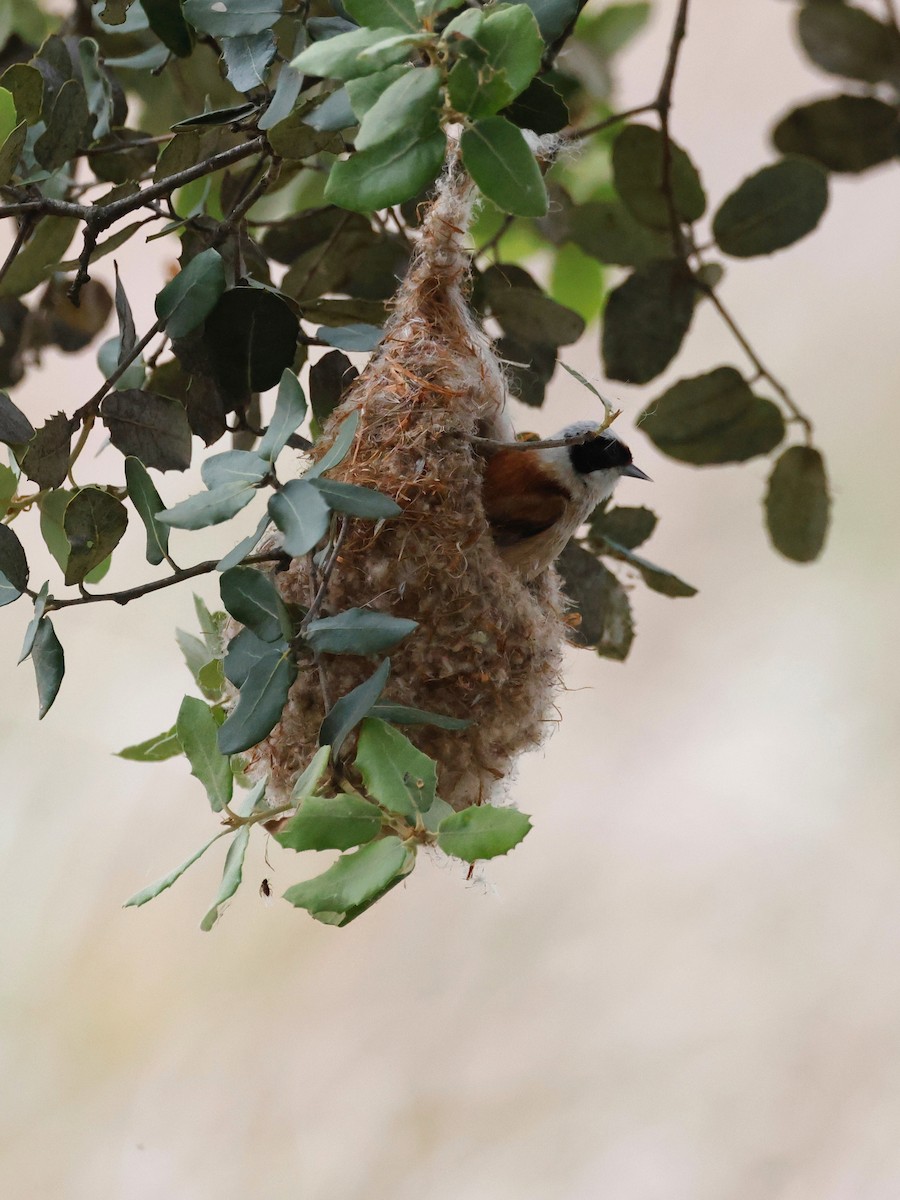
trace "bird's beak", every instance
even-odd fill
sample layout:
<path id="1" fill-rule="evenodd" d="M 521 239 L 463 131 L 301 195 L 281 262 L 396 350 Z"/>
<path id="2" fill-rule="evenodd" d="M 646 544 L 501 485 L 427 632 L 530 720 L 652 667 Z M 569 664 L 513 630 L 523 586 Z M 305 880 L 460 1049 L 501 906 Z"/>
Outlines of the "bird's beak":
<path id="1" fill-rule="evenodd" d="M 653 482 L 652 481 L 651 477 L 634 464 L 630 464 L 622 470 L 622 476 L 629 476 Z"/>

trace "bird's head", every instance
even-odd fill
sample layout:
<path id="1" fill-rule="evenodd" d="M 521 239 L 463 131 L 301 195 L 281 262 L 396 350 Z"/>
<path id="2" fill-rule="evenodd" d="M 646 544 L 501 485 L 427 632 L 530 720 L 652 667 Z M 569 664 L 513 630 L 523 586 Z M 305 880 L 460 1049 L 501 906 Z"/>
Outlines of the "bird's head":
<path id="1" fill-rule="evenodd" d="M 557 474 L 560 481 L 577 493 L 577 489 L 588 489 L 597 503 L 609 496 L 622 476 L 650 480 L 649 476 L 633 463 L 631 451 L 609 427 L 601 432 L 598 423 L 590 421 L 580 421 L 567 426 L 554 436 L 553 440 L 565 439 L 595 431 L 597 435 L 586 441 L 562 447 L 551 448 L 544 451 L 545 460 Z"/>

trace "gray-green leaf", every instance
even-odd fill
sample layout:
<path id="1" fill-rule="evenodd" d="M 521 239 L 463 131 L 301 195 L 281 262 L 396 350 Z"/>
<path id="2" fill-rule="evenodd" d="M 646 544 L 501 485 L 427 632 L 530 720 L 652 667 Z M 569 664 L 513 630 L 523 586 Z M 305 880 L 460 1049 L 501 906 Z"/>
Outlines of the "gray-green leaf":
<path id="1" fill-rule="evenodd" d="M 217 739 L 218 725 L 208 705 L 197 697 L 185 696 L 180 707 L 176 722 L 176 732 L 180 745 L 190 764 L 191 772 L 205 787 L 211 807 L 214 812 L 222 811 L 232 797 L 233 779 L 228 757 L 219 750 Z"/>
<path id="2" fill-rule="evenodd" d="M 276 587 L 268 576 L 250 566 L 238 566 L 222 573 L 220 580 L 220 594 L 226 610 L 237 620 L 250 629 L 262 640 L 270 643 L 282 639 L 289 639 L 293 633 L 289 615 Z"/>
<path id="3" fill-rule="evenodd" d="M 416 621 L 394 617 L 388 614 L 357 608 L 351 608 L 335 616 L 311 620 L 303 635 L 317 653 L 350 654 L 362 655 L 379 653 L 390 649 L 419 626 Z"/>
<path id="4" fill-rule="evenodd" d="M 419 813 L 425 813 L 434 802 L 437 784 L 437 770 L 435 762 L 415 747 L 407 738 L 391 725 L 377 718 L 367 717 L 361 727 L 355 765 L 362 775 L 367 791 L 386 808 L 412 819 Z"/>
<path id="5" fill-rule="evenodd" d="M 152 565 L 159 565 L 165 558 L 168 553 L 169 529 L 157 521 L 156 517 L 165 507 L 143 463 L 137 457 L 127 456 L 125 460 L 125 477 L 129 496 L 145 527 L 147 539 L 146 548 L 146 559 Z"/>
<path id="6" fill-rule="evenodd" d="M 765 500 L 766 522 L 774 546 L 780 553 L 797 562 L 811 562 L 819 556 L 824 546 L 829 522 L 830 500 L 824 462 L 820 453 L 809 446 L 791 446 L 780 456 L 771 475 Z"/>
<path id="7" fill-rule="evenodd" d="M 187 265 L 156 297 L 155 310 L 170 337 L 176 339 L 183 337 L 202 323 L 215 306 L 226 287 L 224 263 L 217 250 L 210 248 L 197 255 Z"/>
<path id="8" fill-rule="evenodd" d="M 242 880 L 242 869 L 251 829 L 251 825 L 243 825 L 237 831 L 227 853 L 221 884 L 213 905 L 201 921 L 201 930 L 207 932 L 211 930 L 218 919 L 222 905 L 234 895 Z"/>
<path id="9" fill-rule="evenodd" d="M 344 850 L 370 842 L 381 830 L 382 814 L 378 807 L 356 795 L 342 794 L 332 797 L 307 796 L 303 801 L 298 811 L 274 836 L 283 847 L 297 851 L 337 849 Z"/>
<path id="10" fill-rule="evenodd" d="M 387 837 L 371 843 L 352 853 L 342 855 L 334 865 L 321 875 L 289 888 L 283 897 L 296 907 L 304 908 L 313 915 L 324 914 L 354 914 L 398 882 L 412 870 L 415 860 L 415 851 L 406 847 L 397 837 Z"/>
<path id="11" fill-rule="evenodd" d="M 226 754 L 239 753 L 257 744 L 270 733 L 280 718 L 297 672 L 296 665 L 288 653 L 275 649 L 251 669 L 241 689 L 238 703 L 219 730 L 218 737 L 220 750 Z"/>
<path id="12" fill-rule="evenodd" d="M 325 718 L 320 728 L 318 740 L 320 745 L 331 744 L 334 759 L 339 757 L 345 739 L 368 713 L 380 697 L 387 683 L 390 671 L 390 660 L 386 658 L 371 677 L 337 700 Z"/>
<path id="13" fill-rule="evenodd" d="M 504 855 L 522 841 L 531 828 L 531 818 L 515 809 L 482 805 L 470 807 L 445 818 L 438 827 L 437 845 L 446 853 L 469 862 Z"/>

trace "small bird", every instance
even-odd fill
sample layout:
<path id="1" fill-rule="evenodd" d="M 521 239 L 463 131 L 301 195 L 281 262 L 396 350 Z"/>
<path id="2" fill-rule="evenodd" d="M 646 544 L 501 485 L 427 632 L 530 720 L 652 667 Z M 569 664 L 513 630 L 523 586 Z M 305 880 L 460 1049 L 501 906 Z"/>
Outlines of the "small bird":
<path id="1" fill-rule="evenodd" d="M 610 496 L 622 475 L 647 480 L 651 477 L 633 464 L 631 451 L 609 428 L 600 432 L 597 423 L 583 420 L 566 427 L 549 440 L 560 440 L 598 430 L 598 436 L 580 444 L 532 450 L 500 449 L 487 462 L 483 486 L 483 505 L 496 545 L 505 563 L 526 580 L 533 579 L 553 562 L 582 523 L 599 503 Z"/>

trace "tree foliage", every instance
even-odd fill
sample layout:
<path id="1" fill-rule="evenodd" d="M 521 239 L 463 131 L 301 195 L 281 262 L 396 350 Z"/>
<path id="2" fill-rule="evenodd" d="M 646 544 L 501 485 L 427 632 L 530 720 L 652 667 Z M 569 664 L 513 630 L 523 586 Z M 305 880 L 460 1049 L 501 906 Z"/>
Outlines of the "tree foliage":
<path id="1" fill-rule="evenodd" d="M 223 613 L 197 608 L 202 635 L 178 635 L 200 696 L 186 696 L 170 729 L 121 753 L 146 762 L 184 753 L 230 840 L 221 890 L 202 927 L 210 928 L 239 883 L 249 829 L 263 822 L 288 850 L 340 849 L 339 861 L 286 897 L 324 922 L 344 925 L 407 876 L 423 843 L 470 861 L 508 852 L 528 831 L 527 817 L 488 806 L 452 815 L 439 796 L 439 781 L 397 725 L 451 719 L 379 702 L 391 665 L 383 657 L 415 624 L 360 609 L 320 618 L 321 600 L 291 613 L 259 564 L 317 552 L 324 587 L 338 550 L 343 516 L 390 521 L 397 507 L 380 493 L 329 480 L 355 435 L 347 420 L 329 453 L 299 479 L 282 479 L 285 452 L 309 447 L 338 400 L 357 372 L 346 355 L 375 347 L 392 291 L 410 256 L 419 209 L 458 132 L 461 161 L 484 197 L 473 235 L 473 304 L 494 326 L 521 400 L 539 407 L 564 349 L 591 327 L 607 379 L 650 386 L 677 358 L 699 305 L 713 305 L 735 335 L 736 358 L 650 394 L 638 423 L 661 452 L 696 467 L 771 459 L 764 514 L 774 548 L 799 563 L 817 558 L 825 542 L 829 507 L 826 473 L 809 416 L 762 360 L 719 294 L 722 277 L 735 261 L 779 252 L 813 231 L 827 207 L 830 172 L 861 172 L 897 156 L 900 34 L 892 20 L 836 0 L 798 5 L 798 33 L 806 55 L 844 90 L 798 106 L 773 125 L 774 161 L 754 165 L 726 197 L 709 197 L 702 179 L 703 147 L 682 148 L 669 125 L 689 3 L 680 0 L 657 92 L 635 111 L 615 110 L 615 56 L 644 27 L 651 5 L 631 1 L 583 11 L 583 0 L 531 0 L 483 5 L 476 0 L 236 0 L 78 0 L 63 20 L 28 4 L 0 14 L 0 218 L 7 219 L 11 246 L 0 268 L 0 432 L 10 457 L 0 468 L 0 604 L 33 601 L 21 657 L 33 660 L 42 717 L 62 683 L 65 657 L 50 614 L 87 603 L 129 600 L 218 569 Z M 579 621 L 572 638 L 617 661 L 626 658 L 633 636 L 629 579 L 670 597 L 693 595 L 693 586 L 637 554 L 657 524 L 650 510 L 603 505 L 560 560 Z M 322 727 L 322 746 L 280 820 L 258 785 L 235 800 L 234 781 L 244 784 L 242 754 L 274 728 L 299 667 L 321 652 L 372 655 L 371 680 L 335 702 Z M 95 345 L 99 384 L 93 394 L 35 427 L 13 398 L 48 346 L 73 355 Z M 130 241 L 164 238 L 180 268 L 155 299 L 156 322 L 138 331 L 128 301 L 133 282 L 116 272 L 113 292 L 93 274 L 95 265 Z M 169 551 L 173 533 L 228 522 L 262 490 L 269 498 L 261 525 L 218 561 L 179 567 Z M 130 522 L 142 526 L 148 564 L 162 573 L 117 593 L 94 592 Z M 34 589 L 16 518 L 34 508 L 60 577 Z M 119 484 L 93 482 L 82 451 L 99 422 L 122 463 Z M 203 491 L 175 503 L 167 475 L 187 469 L 201 445 Z M 282 532 L 284 551 L 253 554 L 269 521 Z M 335 769 L 348 733 L 362 728 L 350 774 Z M 129 902 L 140 905 L 169 886 L 204 851 Z M 228 613 L 245 628 L 227 645 L 223 633 Z M 600 393 L 571 370 L 596 412 Z"/>

